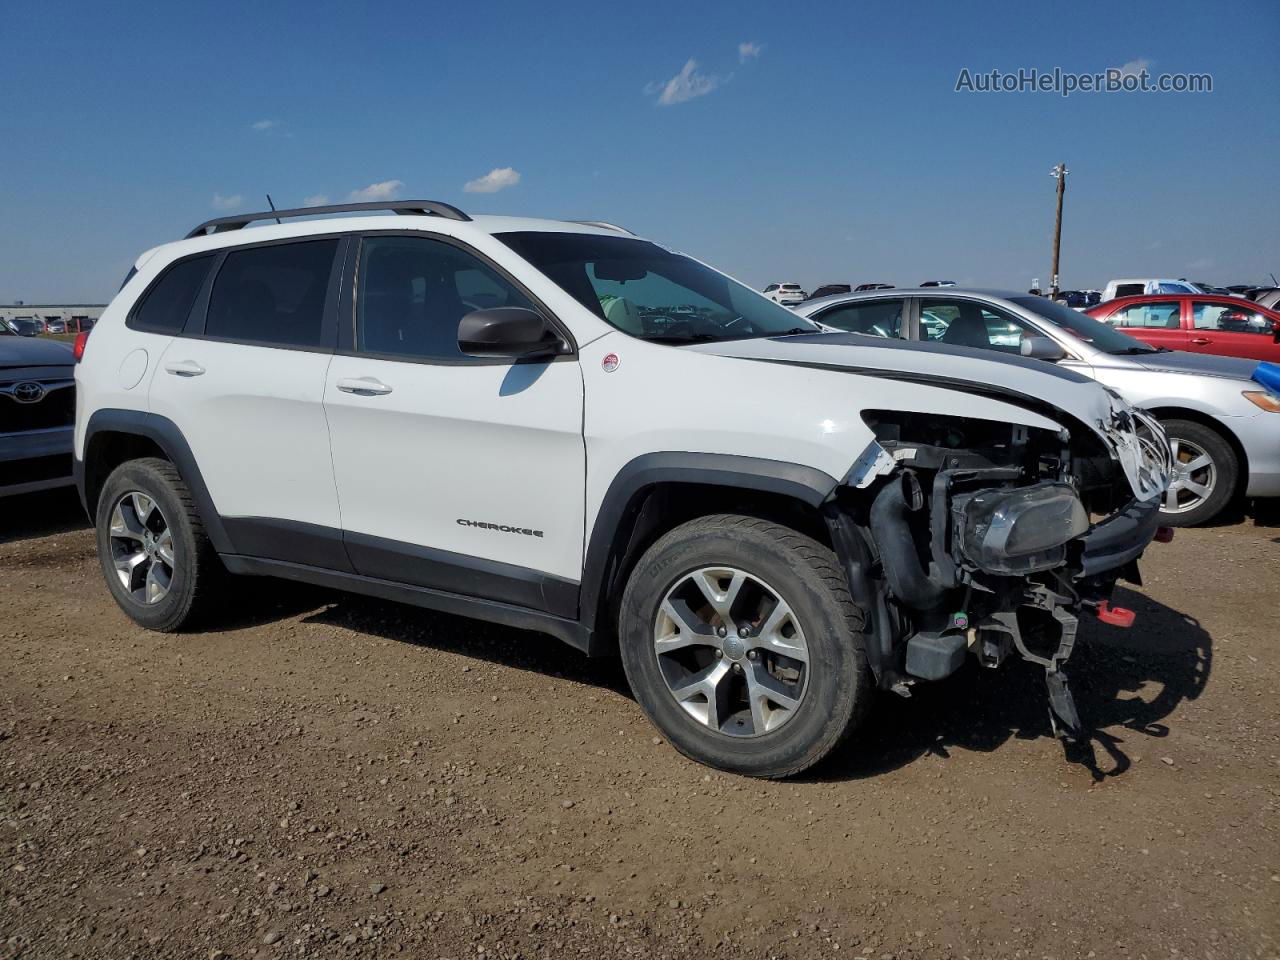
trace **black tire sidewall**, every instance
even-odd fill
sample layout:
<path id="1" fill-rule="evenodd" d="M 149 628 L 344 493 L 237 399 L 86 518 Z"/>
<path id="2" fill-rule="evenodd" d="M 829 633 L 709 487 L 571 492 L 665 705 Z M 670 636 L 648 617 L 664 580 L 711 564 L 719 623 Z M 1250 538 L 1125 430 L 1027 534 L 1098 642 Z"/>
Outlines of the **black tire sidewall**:
<path id="1" fill-rule="evenodd" d="M 651 720 L 684 756 L 718 768 L 758 776 L 784 776 L 814 764 L 840 740 L 853 718 L 860 699 L 871 696 L 866 683 L 867 665 L 860 632 L 850 628 L 848 609 L 809 570 L 803 557 L 774 538 L 755 529 L 726 525 L 686 525 L 660 539 L 640 560 L 629 579 L 619 616 L 620 649 L 625 671 L 637 700 Z M 659 605 L 675 582 L 699 568 L 718 565 L 732 566 L 754 575 L 782 594 L 798 616 L 809 649 L 810 667 L 804 699 L 796 715 L 776 731 L 753 737 L 734 737 L 708 729 L 687 714 L 670 694 L 653 649 L 652 632 Z"/>
<path id="2" fill-rule="evenodd" d="M 1174 526 L 1193 526 L 1211 521 L 1218 514 L 1231 502 L 1235 494 L 1239 476 L 1238 458 L 1228 442 L 1215 430 L 1193 421 L 1170 419 L 1162 424 L 1170 440 L 1185 439 L 1204 449 L 1212 459 L 1217 470 L 1216 486 L 1210 496 L 1197 507 L 1184 513 L 1165 513 L 1162 506 L 1160 517 L 1164 523 Z"/>
<path id="3" fill-rule="evenodd" d="M 166 631 L 175 629 L 184 622 L 193 604 L 197 585 L 199 548 L 181 498 L 172 481 L 153 466 L 143 461 L 133 461 L 122 465 L 112 472 L 103 486 L 96 511 L 95 526 L 101 568 L 111 594 L 127 615 L 138 624 L 151 630 Z M 117 501 L 125 494 L 134 491 L 143 493 L 157 503 L 171 531 L 177 562 L 169 593 L 156 604 L 143 604 L 134 599 L 119 581 L 114 568 L 110 544 L 110 518 Z"/>

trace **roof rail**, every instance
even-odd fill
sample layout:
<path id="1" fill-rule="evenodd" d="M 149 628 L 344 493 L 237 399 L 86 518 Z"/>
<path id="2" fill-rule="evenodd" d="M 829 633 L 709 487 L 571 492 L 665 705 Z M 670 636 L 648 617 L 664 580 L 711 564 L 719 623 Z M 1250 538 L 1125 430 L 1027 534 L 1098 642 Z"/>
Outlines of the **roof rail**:
<path id="1" fill-rule="evenodd" d="M 403 215 L 432 215 L 457 221 L 469 221 L 473 219 L 459 209 L 449 204 L 435 201 L 414 201 L 405 200 L 351 203 L 267 211 L 216 218 L 202 223 L 187 234 L 185 239 L 216 233 L 240 229 L 252 222 L 263 220 L 311 216 L 325 214 L 362 212 L 367 211 L 391 211 Z"/>
<path id="2" fill-rule="evenodd" d="M 632 236 L 636 236 L 633 232 L 619 225 L 610 222 L 597 220 L 570 220 L 565 222 L 567 222 L 617 231 Z"/>

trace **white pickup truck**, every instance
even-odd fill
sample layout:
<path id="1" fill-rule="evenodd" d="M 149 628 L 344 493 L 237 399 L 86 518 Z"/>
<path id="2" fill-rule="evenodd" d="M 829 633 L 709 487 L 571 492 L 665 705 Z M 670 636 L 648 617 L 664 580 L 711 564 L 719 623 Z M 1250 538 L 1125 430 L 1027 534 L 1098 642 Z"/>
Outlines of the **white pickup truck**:
<path id="1" fill-rule="evenodd" d="M 1205 292 L 1197 285 L 1187 280 L 1138 278 L 1136 279 L 1117 279 L 1109 281 L 1105 286 L 1101 299 L 1105 301 L 1126 296 L 1136 296 L 1152 294 L 1201 294 Z"/>

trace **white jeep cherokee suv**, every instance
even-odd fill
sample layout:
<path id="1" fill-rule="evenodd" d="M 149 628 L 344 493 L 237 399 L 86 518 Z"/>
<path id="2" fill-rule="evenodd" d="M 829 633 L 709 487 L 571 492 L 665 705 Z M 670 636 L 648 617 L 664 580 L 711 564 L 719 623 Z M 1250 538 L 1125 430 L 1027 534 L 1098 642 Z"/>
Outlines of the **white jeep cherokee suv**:
<path id="1" fill-rule="evenodd" d="M 261 213 L 215 220 L 144 254 L 90 337 L 77 371 L 76 472 L 111 594 L 139 625 L 171 632 L 218 612 L 227 575 L 282 576 L 549 633 L 592 655 L 619 653 L 639 704 L 680 752 L 714 766 L 769 778 L 797 773 L 827 755 L 865 713 L 877 688 L 907 693 L 914 683 L 947 677 L 970 656 L 993 668 L 1014 652 L 1045 667 L 1053 726 L 1066 736 L 1081 733 L 1063 671 L 1081 614 L 1124 620 L 1106 601 L 1118 577 L 1137 578 L 1136 561 L 1153 536 L 1170 460 L 1160 427 L 1091 380 L 1031 359 L 819 332 L 811 323 L 704 264 L 606 224 L 474 217 L 439 202 L 396 202 Z"/>

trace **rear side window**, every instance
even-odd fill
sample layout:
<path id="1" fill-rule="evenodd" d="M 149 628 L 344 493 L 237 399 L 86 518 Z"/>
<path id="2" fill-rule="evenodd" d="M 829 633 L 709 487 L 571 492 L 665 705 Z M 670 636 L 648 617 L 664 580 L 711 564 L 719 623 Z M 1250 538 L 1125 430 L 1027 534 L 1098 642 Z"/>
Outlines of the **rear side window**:
<path id="1" fill-rule="evenodd" d="M 1181 322 L 1181 307 L 1179 301 L 1169 301 L 1134 304 L 1124 307 L 1105 318 L 1105 322 L 1115 326 L 1130 328 L 1150 328 L 1179 329 Z"/>
<path id="2" fill-rule="evenodd" d="M 294 347 L 317 347 L 322 345 L 324 310 L 334 256 L 338 245 L 336 238 L 235 250 L 228 254 L 216 277 L 211 293 L 205 329 L 207 337 Z"/>
<path id="3" fill-rule="evenodd" d="M 819 322 L 845 331 L 889 338 L 899 338 L 901 334 L 903 300 L 869 302 L 838 305 L 814 317 Z"/>
<path id="4" fill-rule="evenodd" d="M 174 334 L 181 332 L 203 285 L 215 257 L 208 255 L 185 260 L 170 267 L 149 290 L 131 316 L 129 325 L 137 329 Z"/>

